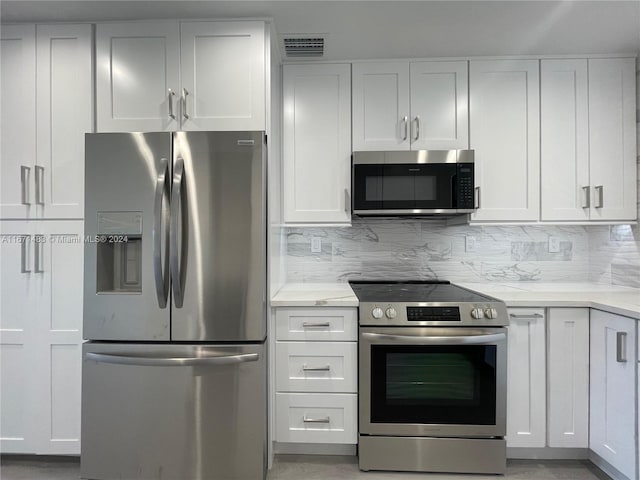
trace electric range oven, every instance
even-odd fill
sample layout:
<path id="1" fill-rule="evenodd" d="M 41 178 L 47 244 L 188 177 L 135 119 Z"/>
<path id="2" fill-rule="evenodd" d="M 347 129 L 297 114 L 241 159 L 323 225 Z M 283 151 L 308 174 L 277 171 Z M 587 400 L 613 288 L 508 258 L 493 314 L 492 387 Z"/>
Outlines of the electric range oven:
<path id="1" fill-rule="evenodd" d="M 359 461 L 361 470 L 395 470 L 470 473 L 504 473 L 506 466 L 506 421 L 507 315 L 505 305 L 497 300 L 445 282 L 350 282 L 359 301 Z"/>

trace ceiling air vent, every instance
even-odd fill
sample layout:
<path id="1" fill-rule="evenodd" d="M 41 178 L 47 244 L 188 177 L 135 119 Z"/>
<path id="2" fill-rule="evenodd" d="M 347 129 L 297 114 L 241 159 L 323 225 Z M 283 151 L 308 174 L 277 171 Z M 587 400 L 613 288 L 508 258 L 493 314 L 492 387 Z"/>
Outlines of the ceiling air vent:
<path id="1" fill-rule="evenodd" d="M 285 52 L 287 58 L 318 58 L 324 55 L 325 38 L 318 36 L 306 36 L 304 37 L 286 37 L 283 39 Z"/>

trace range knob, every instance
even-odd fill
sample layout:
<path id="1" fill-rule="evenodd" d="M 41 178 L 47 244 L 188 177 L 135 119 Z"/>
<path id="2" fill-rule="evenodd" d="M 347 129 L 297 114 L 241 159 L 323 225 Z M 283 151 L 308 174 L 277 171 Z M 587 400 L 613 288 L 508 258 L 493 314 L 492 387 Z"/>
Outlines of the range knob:
<path id="1" fill-rule="evenodd" d="M 490 307 L 485 309 L 484 314 L 487 318 L 491 319 L 495 319 L 499 316 L 498 315 L 496 308 Z"/>
<path id="2" fill-rule="evenodd" d="M 471 311 L 471 317 L 473 317 L 475 319 L 482 319 L 484 316 L 484 311 L 480 308 L 473 308 Z"/>
<path id="3" fill-rule="evenodd" d="M 372 311 L 372 315 L 375 319 L 379 319 L 382 318 L 383 314 L 383 310 L 379 307 L 375 307 Z"/>
<path id="4" fill-rule="evenodd" d="M 397 313 L 395 309 L 396 308 L 390 307 L 388 308 L 387 308 L 385 313 L 386 313 L 387 318 L 392 319 L 396 318 Z"/>

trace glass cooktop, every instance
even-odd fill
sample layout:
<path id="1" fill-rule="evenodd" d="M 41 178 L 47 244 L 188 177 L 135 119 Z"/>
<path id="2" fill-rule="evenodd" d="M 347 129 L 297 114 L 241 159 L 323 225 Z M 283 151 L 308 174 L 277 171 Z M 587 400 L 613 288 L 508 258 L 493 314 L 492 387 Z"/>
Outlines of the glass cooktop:
<path id="1" fill-rule="evenodd" d="M 494 299 L 452 284 L 447 281 L 368 281 L 349 281 L 350 285 L 360 302 L 437 302 L 460 303 L 468 302 L 472 303 L 496 301 Z"/>

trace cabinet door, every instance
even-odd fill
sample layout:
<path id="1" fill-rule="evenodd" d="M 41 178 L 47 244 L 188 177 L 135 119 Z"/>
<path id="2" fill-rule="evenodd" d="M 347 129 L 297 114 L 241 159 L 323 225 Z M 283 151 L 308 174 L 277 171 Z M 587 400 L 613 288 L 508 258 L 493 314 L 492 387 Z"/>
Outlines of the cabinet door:
<path id="1" fill-rule="evenodd" d="M 509 309 L 510 323 L 508 330 L 507 431 L 507 447 L 544 447 L 546 443 L 546 382 L 545 367 L 546 363 L 545 348 L 545 321 L 543 309 Z"/>
<path id="2" fill-rule="evenodd" d="M 27 218 L 35 216 L 36 212 L 34 192 L 36 149 L 35 98 L 35 25 L 3 25 L 1 30 L 0 75 L 1 96 L 0 109 L 1 113 L 0 170 L 0 218 Z"/>
<path id="3" fill-rule="evenodd" d="M 352 65 L 353 125 L 353 151 L 382 150 L 410 150 L 409 64 L 404 62 L 356 63 Z"/>
<path id="4" fill-rule="evenodd" d="M 84 134 L 91 132 L 93 127 L 92 94 L 92 33 L 90 25 L 52 25 L 37 27 L 37 160 L 35 180 L 35 201 L 39 210 L 38 216 L 49 218 L 82 218 L 84 207 Z"/>
<path id="5" fill-rule="evenodd" d="M 179 27 L 177 22 L 155 22 L 148 23 L 99 24 L 96 28 L 96 112 L 98 132 L 139 131 L 169 131 L 178 129 L 179 69 Z"/>
<path id="6" fill-rule="evenodd" d="M 41 405 L 36 402 L 35 384 L 39 371 L 35 362 L 36 352 L 36 314 L 34 301 L 33 238 L 33 226 L 28 222 L 0 222 L 0 257 L 2 264 L 0 271 L 0 406 L 0 452 L 5 453 L 36 453 L 36 421 L 33 415 Z"/>
<path id="7" fill-rule="evenodd" d="M 38 328 L 37 345 L 38 380 L 36 385 L 39 408 L 32 413 L 37 417 L 38 433 L 38 454 L 80 454 L 80 413 L 81 399 L 82 325 L 83 255 L 83 221 L 66 221 L 61 222 L 47 222 L 39 226 L 34 245 L 36 252 L 34 263 L 34 275 L 37 294 L 36 302 Z"/>
<path id="8" fill-rule="evenodd" d="M 350 219 L 351 203 L 350 198 L 351 132 L 350 64 L 322 64 L 318 65 L 285 65 L 283 80 L 284 117 L 283 122 L 283 184 L 284 222 L 319 223 L 348 223 Z"/>
<path id="9" fill-rule="evenodd" d="M 470 130 L 471 148 L 475 150 L 475 174 L 479 208 L 471 219 L 477 221 L 536 221 L 539 216 L 539 162 L 540 158 L 539 139 L 539 73 L 537 60 L 470 61 Z"/>
<path id="10" fill-rule="evenodd" d="M 548 373 L 549 377 L 548 406 L 548 446 L 555 447 L 588 448 L 589 394 L 589 308 L 550 308 L 548 312 Z"/>
<path id="11" fill-rule="evenodd" d="M 552 221 L 588 220 L 590 195 L 589 178 L 589 156 L 587 59 L 583 59 L 541 60 L 541 220 Z"/>
<path id="12" fill-rule="evenodd" d="M 635 352 L 637 320 L 592 309 L 591 313 L 590 358 L 590 431 L 589 448 L 612 466 L 631 479 L 636 478 L 636 444 L 634 415 L 636 388 L 635 384 L 636 372 Z"/>
<path id="13" fill-rule="evenodd" d="M 636 151 L 635 110 L 636 106 L 635 87 L 635 58 L 589 59 L 589 100 L 590 176 L 593 195 L 591 203 L 591 220 L 635 220 L 637 216 Z"/>
<path id="14" fill-rule="evenodd" d="M 410 67 L 411 129 L 411 150 L 433 149 L 437 150 L 460 149 L 468 149 L 468 63 L 464 61 L 452 62 L 423 62 L 411 63 Z"/>
<path id="15" fill-rule="evenodd" d="M 265 130 L 266 115 L 265 106 L 265 22 L 254 21 L 250 22 L 181 22 L 180 31 L 181 36 L 182 130 L 211 130 L 222 131 L 245 130 Z"/>

